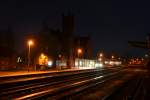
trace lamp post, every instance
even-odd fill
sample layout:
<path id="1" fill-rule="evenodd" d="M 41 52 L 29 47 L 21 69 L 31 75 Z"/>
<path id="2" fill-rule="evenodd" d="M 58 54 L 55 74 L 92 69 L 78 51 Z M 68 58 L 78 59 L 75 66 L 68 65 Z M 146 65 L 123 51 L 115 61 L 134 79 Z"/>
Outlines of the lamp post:
<path id="1" fill-rule="evenodd" d="M 78 65 L 79 67 L 79 62 L 80 54 L 82 54 L 82 49 L 80 48 L 77 49 L 78 59 Z"/>
<path id="2" fill-rule="evenodd" d="M 77 51 L 78 55 L 78 59 L 81 53 L 82 53 L 82 49 L 80 48 L 79 47 Z"/>
<path id="3" fill-rule="evenodd" d="M 103 53 L 100 53 L 99 56 L 99 61 L 102 62 L 103 58 Z"/>
<path id="4" fill-rule="evenodd" d="M 103 57 L 103 53 L 99 53 L 101 54 L 98 56 Z"/>
<path id="5" fill-rule="evenodd" d="M 114 58 L 113 54 L 111 58 L 114 59 L 115 57 Z"/>
<path id="6" fill-rule="evenodd" d="M 30 49 L 33 44 L 33 42 L 34 41 L 30 40 L 28 42 L 28 70 L 29 72 L 30 60 L 30 52 L 31 50 Z"/>

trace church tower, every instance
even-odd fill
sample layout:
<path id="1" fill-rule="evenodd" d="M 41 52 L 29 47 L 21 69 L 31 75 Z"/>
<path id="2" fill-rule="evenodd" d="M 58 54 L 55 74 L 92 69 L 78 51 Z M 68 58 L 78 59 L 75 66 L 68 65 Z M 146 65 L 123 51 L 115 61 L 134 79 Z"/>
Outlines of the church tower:
<path id="1" fill-rule="evenodd" d="M 63 51 L 64 55 L 66 58 L 67 60 L 68 58 L 68 64 L 66 65 L 70 68 L 72 66 L 73 58 L 73 36 L 74 38 L 73 34 L 74 30 L 75 22 L 73 14 L 69 13 L 67 14 L 69 15 L 64 15 L 63 13 L 62 19 L 63 17 L 62 25 L 62 29 L 63 33 L 62 31 L 63 45 Z"/>

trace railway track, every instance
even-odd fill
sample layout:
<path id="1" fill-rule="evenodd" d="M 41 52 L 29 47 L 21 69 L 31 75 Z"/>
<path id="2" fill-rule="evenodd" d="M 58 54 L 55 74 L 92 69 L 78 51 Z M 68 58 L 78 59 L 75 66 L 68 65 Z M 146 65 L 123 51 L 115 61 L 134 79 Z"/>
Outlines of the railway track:
<path id="1" fill-rule="evenodd" d="M 68 73 L 58 74 L 46 76 L 40 76 L 32 78 L 33 77 L 26 78 L 23 80 L 19 79 L 16 81 L 4 81 L 2 85 L 2 82 L 0 85 L 1 91 L 0 89 L 1 94 L 0 95 L 0 99 L 14 99 L 18 100 L 23 99 L 34 99 L 45 98 L 58 99 L 66 97 L 75 93 L 81 92 L 82 91 L 86 89 L 94 86 L 98 84 L 101 84 L 114 77 L 123 70 L 119 68 L 115 68 L 117 69 L 97 70 L 87 71 L 72 73 Z M 9 85 L 11 86 L 8 86 Z"/>
<path id="2" fill-rule="evenodd" d="M 109 99 L 114 100 L 146 100 L 144 99 L 140 99 L 145 97 L 142 97 L 145 95 L 141 95 L 143 91 L 142 89 L 143 87 L 144 82 L 145 74 L 144 72 L 139 72 L 138 74 L 127 81 L 123 84 L 121 85 L 110 93 L 105 97 L 104 96 L 103 100 L 111 100 Z"/>

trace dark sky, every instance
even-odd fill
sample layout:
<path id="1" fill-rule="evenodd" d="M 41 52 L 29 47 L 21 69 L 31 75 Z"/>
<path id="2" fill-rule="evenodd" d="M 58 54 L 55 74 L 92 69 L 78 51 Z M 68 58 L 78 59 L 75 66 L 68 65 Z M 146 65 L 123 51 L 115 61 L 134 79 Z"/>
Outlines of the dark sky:
<path id="1" fill-rule="evenodd" d="M 150 2 L 142 0 L 139 2 L 136 0 L 110 0 L 112 1 L 104 0 L 1 0 L 0 3 L 0 28 L 3 29 L 7 27 L 9 23 L 13 26 L 14 30 L 17 34 L 16 33 L 17 41 L 18 45 L 22 45 L 22 41 L 21 41 L 24 35 L 30 32 L 34 32 L 35 33 L 39 32 L 39 31 L 41 27 L 42 21 L 46 19 L 51 27 L 54 28 L 60 28 L 61 26 L 61 14 L 65 12 L 66 13 L 71 9 L 74 14 L 76 19 L 75 24 L 76 22 L 75 29 L 75 34 L 79 34 L 84 35 L 89 34 L 92 36 L 93 44 L 94 49 L 95 53 L 100 49 L 102 49 L 106 51 L 107 52 L 115 51 L 121 54 L 123 54 L 127 45 L 127 41 L 130 40 L 146 40 L 146 34 L 150 32 L 150 5 L 149 7 Z"/>

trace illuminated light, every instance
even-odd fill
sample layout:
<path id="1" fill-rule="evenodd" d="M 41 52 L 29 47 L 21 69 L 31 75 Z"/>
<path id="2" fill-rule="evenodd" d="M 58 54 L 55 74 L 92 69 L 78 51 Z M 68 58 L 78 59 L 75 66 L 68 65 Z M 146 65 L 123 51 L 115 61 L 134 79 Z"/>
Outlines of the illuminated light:
<path id="1" fill-rule="evenodd" d="M 30 55 L 31 51 L 30 53 L 31 49 L 32 44 L 33 46 L 33 42 L 34 41 L 30 40 L 27 42 L 29 47 L 28 52 L 28 70 L 29 72 L 30 60 L 31 59 Z"/>
<path id="2" fill-rule="evenodd" d="M 67 66 L 66 62 L 62 62 L 60 66 Z"/>
<path id="3" fill-rule="evenodd" d="M 89 67 L 92 67 L 92 64 L 89 64 Z"/>
<path id="4" fill-rule="evenodd" d="M 79 65 L 82 66 L 82 61 L 81 62 L 80 60 Z"/>
<path id="5" fill-rule="evenodd" d="M 148 54 L 145 54 L 146 59 L 148 56 Z"/>
<path id="6" fill-rule="evenodd" d="M 120 66 L 122 64 L 121 60 L 120 62 Z"/>
<path id="7" fill-rule="evenodd" d="M 95 67 L 99 67 L 99 63 L 97 63 L 96 62 Z"/>
<path id="8" fill-rule="evenodd" d="M 33 41 L 31 40 L 29 40 L 28 43 L 28 45 L 33 45 Z"/>
<path id="9" fill-rule="evenodd" d="M 41 58 L 44 59 L 45 57 L 45 56 L 42 52 L 41 54 Z"/>
<path id="10" fill-rule="evenodd" d="M 93 63 L 93 61 L 90 61 L 91 66 Z"/>
<path id="11" fill-rule="evenodd" d="M 115 64 L 116 65 L 120 65 L 120 62 L 116 61 Z"/>
<path id="12" fill-rule="evenodd" d="M 48 65 L 48 58 L 45 54 L 44 56 L 44 53 L 41 53 L 40 57 L 39 55 L 39 65 Z"/>
<path id="13" fill-rule="evenodd" d="M 76 60 L 75 62 L 75 67 L 79 66 L 78 65 L 78 62 Z"/>
<path id="14" fill-rule="evenodd" d="M 110 61 L 109 64 L 112 65 L 115 63 L 112 61 Z"/>
<path id="15" fill-rule="evenodd" d="M 101 63 L 98 65 L 101 67 L 103 67 L 103 64 Z"/>
<path id="16" fill-rule="evenodd" d="M 67 60 L 57 60 L 56 62 L 56 66 L 66 67 L 67 66 L 66 61 Z"/>
<path id="17" fill-rule="evenodd" d="M 17 63 L 18 63 L 22 62 L 21 57 L 18 57 L 17 59 Z"/>
<path id="18" fill-rule="evenodd" d="M 53 63 L 51 60 L 49 61 L 48 62 L 48 66 L 51 67 Z"/>
<path id="19" fill-rule="evenodd" d="M 117 65 L 117 66 L 122 64 L 122 62 L 120 61 L 110 61 L 109 64 L 112 65 Z M 130 61 L 129 63 L 131 63 Z"/>
<path id="20" fill-rule="evenodd" d="M 60 58 L 63 56 L 60 54 L 57 56 Z"/>
<path id="21" fill-rule="evenodd" d="M 109 64 L 112 65 L 121 65 L 123 63 L 120 61 L 110 61 Z"/>
<path id="22" fill-rule="evenodd" d="M 99 76 L 94 78 L 95 79 L 99 79 L 105 76 Z"/>
<path id="23" fill-rule="evenodd" d="M 100 57 L 103 57 L 103 55 L 104 54 L 100 53 Z"/>
<path id="24" fill-rule="evenodd" d="M 99 61 L 102 61 L 102 58 L 99 58 Z"/>
<path id="25" fill-rule="evenodd" d="M 112 56 L 112 59 L 114 59 L 114 56 Z"/>
<path id="26" fill-rule="evenodd" d="M 81 69 L 93 69 L 97 67 L 100 67 L 100 63 L 96 60 L 82 59 L 77 59 L 76 57 L 75 62 L 75 67 Z M 79 65 L 78 66 L 78 64 L 79 64 Z"/>
<path id="27" fill-rule="evenodd" d="M 108 64 L 109 64 L 109 61 L 106 61 L 103 63 Z"/>
<path id="28" fill-rule="evenodd" d="M 82 53 L 82 49 L 80 47 L 78 50 L 79 55 L 80 54 Z"/>

